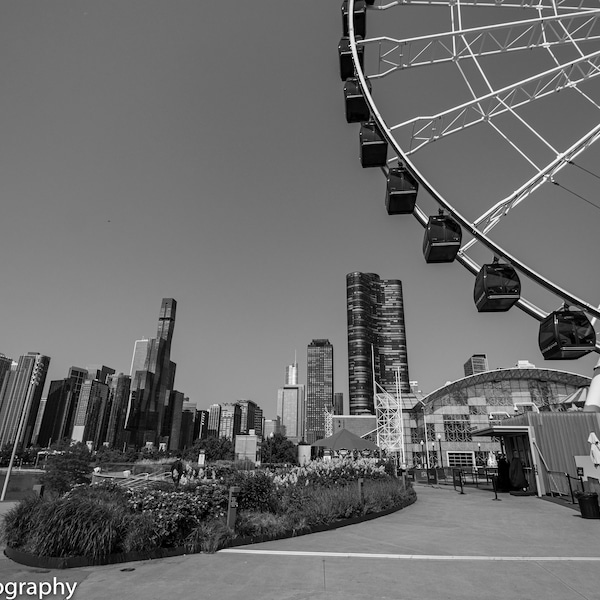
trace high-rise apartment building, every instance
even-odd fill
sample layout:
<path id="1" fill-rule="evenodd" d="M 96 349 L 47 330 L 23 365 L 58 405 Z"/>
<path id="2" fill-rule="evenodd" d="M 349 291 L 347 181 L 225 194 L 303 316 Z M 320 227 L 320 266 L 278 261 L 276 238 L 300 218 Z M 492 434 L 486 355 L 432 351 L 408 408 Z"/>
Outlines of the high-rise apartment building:
<path id="1" fill-rule="evenodd" d="M 465 377 L 476 374 L 488 371 L 489 369 L 488 362 L 486 354 L 473 354 L 469 359 L 464 365 L 464 373 Z"/>
<path id="2" fill-rule="evenodd" d="M 286 367 L 286 382 L 284 386 L 278 390 L 276 410 L 276 414 L 280 422 L 280 426 L 285 436 L 292 442 L 297 443 L 305 439 L 306 409 L 305 386 L 298 383 L 298 366 L 296 362 Z"/>
<path id="3" fill-rule="evenodd" d="M 208 433 L 209 411 L 203 409 L 197 410 L 194 424 L 194 428 L 193 441 L 200 439 L 205 439 L 208 437 Z"/>
<path id="4" fill-rule="evenodd" d="M 410 393 L 402 284 L 400 280 L 382 279 L 376 274 L 370 273 L 353 272 L 346 276 L 347 292 L 348 359 L 349 375 L 349 410 L 351 415 L 374 414 L 374 400 L 375 386 L 372 378 L 389 393 L 395 396 L 397 387 L 396 380 L 399 379 L 401 393 Z"/>
<path id="5" fill-rule="evenodd" d="M 260 439 L 263 435 L 264 429 L 264 419 L 262 407 L 256 406 L 255 412 L 254 423 L 254 427 L 255 433 Z"/>
<path id="6" fill-rule="evenodd" d="M 108 391 L 109 395 L 108 404 L 108 423 L 105 442 L 109 447 L 113 447 L 122 450 L 125 443 L 125 420 L 128 400 L 130 392 L 131 376 L 120 373 L 117 375 L 112 375 L 108 377 Z"/>
<path id="7" fill-rule="evenodd" d="M 219 429 L 219 437 L 224 437 L 233 442 L 235 441 L 235 436 L 241 433 L 240 431 L 242 411 L 241 406 L 237 403 L 226 403 L 221 406 Z"/>
<path id="8" fill-rule="evenodd" d="M 174 388 L 176 365 L 170 358 L 171 346 L 175 322 L 177 302 L 171 298 L 163 298 L 160 311 L 156 338 L 147 340 L 144 366 L 131 374 L 131 387 L 126 419 L 126 429 L 128 433 L 128 443 L 136 447 L 142 447 L 150 444 L 158 446 L 161 440 L 170 436 L 170 428 L 164 421 L 169 394 Z M 131 369 L 139 367 L 144 346 L 143 340 L 136 343 Z"/>
<path id="9" fill-rule="evenodd" d="M 0 391 L 4 380 L 8 375 L 10 373 L 13 362 L 12 358 L 7 357 L 3 354 L 0 354 Z"/>
<path id="10" fill-rule="evenodd" d="M 73 431 L 71 436 L 73 441 L 87 443 L 92 449 L 96 449 L 104 443 L 108 426 L 108 410 L 109 387 L 107 383 L 97 379 L 86 379 L 82 385 L 76 410 Z"/>
<path id="11" fill-rule="evenodd" d="M 208 430 L 207 437 L 220 437 L 220 433 L 221 411 L 222 409 L 220 404 L 212 404 L 209 408 L 208 426 Z"/>
<path id="12" fill-rule="evenodd" d="M 0 446 L 16 441 L 24 447 L 31 444 L 34 429 L 43 389 L 50 361 L 50 357 L 37 353 L 30 353 L 20 356 L 16 368 L 9 371 L 8 375 L 5 379 L 0 392 Z M 23 426 L 17 439 L 21 419 L 23 419 Z"/>
<path id="13" fill-rule="evenodd" d="M 255 430 L 255 422 L 257 405 L 254 401 L 242 399 L 237 402 L 241 410 L 240 425 L 240 429 L 239 433 L 243 435 L 248 435 L 251 430 Z"/>
<path id="14" fill-rule="evenodd" d="M 332 410 L 333 404 L 333 386 L 334 382 L 333 361 L 333 347 L 328 339 L 313 339 L 307 349 L 307 373 L 306 396 L 306 440 L 309 444 L 325 436 L 325 413 Z"/>

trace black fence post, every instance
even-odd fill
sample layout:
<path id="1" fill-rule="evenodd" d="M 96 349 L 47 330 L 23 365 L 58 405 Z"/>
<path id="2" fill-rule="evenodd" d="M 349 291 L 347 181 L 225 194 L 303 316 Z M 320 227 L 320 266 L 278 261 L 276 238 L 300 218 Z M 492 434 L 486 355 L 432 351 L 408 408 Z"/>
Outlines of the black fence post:
<path id="1" fill-rule="evenodd" d="M 237 512 L 238 502 L 238 497 L 241 490 L 240 486 L 232 486 L 229 488 L 228 507 L 227 514 L 227 518 L 226 525 L 231 529 L 235 529 L 235 524 Z"/>
<path id="2" fill-rule="evenodd" d="M 496 501 L 500 501 L 502 500 L 498 498 L 497 493 L 497 476 L 493 475 L 492 474 L 492 478 L 493 490 L 495 495 L 496 496 L 492 499 Z"/>
<path id="3" fill-rule="evenodd" d="M 571 503 L 574 504 L 575 503 L 573 491 L 571 483 L 571 476 L 567 473 L 565 473 L 567 480 L 570 492 L 571 499 Z"/>

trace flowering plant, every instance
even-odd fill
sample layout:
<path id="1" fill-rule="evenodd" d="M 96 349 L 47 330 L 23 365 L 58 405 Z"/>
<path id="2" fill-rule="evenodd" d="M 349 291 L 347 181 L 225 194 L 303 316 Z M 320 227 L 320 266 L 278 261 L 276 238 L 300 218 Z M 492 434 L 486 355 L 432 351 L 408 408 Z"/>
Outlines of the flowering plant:
<path id="1" fill-rule="evenodd" d="M 326 486 L 347 484 L 360 478 L 371 479 L 383 479 L 388 477 L 384 465 L 379 465 L 376 459 L 361 458 L 356 460 L 344 458 L 327 461 L 312 461 L 305 465 L 293 468 L 286 472 L 273 473 L 273 480 L 276 486 L 280 487 L 299 486 Z"/>
<path id="2" fill-rule="evenodd" d="M 228 494 L 224 487 L 215 483 L 209 483 L 196 486 L 195 490 L 185 491 L 169 491 L 149 488 L 133 490 L 127 503 L 133 512 L 146 514 L 150 513 L 156 521 L 159 534 L 165 546 L 178 544 L 192 530 L 204 521 L 225 516 L 227 508 Z"/>

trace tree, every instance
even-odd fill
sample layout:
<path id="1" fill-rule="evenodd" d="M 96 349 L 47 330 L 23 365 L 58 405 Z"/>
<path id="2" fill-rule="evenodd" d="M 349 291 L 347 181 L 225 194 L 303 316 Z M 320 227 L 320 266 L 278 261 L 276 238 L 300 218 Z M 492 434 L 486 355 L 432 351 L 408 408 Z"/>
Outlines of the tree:
<path id="1" fill-rule="evenodd" d="M 42 483 L 50 490 L 60 495 L 70 490 L 75 484 L 88 483 L 91 481 L 90 471 L 91 453 L 86 445 L 82 443 L 76 443 L 65 448 L 65 443 L 59 443 L 55 454 L 48 455 L 46 471 L 41 477 Z"/>
<path id="2" fill-rule="evenodd" d="M 233 460 L 234 456 L 234 447 L 232 442 L 228 439 L 224 437 L 218 437 L 211 436 L 206 439 L 198 440 L 195 442 L 192 448 L 184 451 L 183 459 L 196 461 L 201 450 L 205 451 L 205 458 L 207 462 L 213 462 L 219 460 Z"/>
<path id="3" fill-rule="evenodd" d="M 262 450 L 262 461 L 268 463 L 286 463 L 297 464 L 297 448 L 295 444 L 280 433 L 276 433 L 272 437 L 268 437 L 263 441 Z"/>

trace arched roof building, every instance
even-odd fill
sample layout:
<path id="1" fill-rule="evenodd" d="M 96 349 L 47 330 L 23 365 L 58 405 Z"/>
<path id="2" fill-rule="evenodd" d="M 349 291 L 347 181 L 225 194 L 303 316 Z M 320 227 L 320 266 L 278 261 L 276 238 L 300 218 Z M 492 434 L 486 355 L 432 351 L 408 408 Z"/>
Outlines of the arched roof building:
<path id="1" fill-rule="evenodd" d="M 573 373 L 551 369 L 518 367 L 488 371 L 465 377 L 447 384 L 424 397 L 411 411 L 410 426 L 410 439 L 406 439 L 408 465 L 428 466 L 463 467 L 483 466 L 486 462 L 490 452 L 501 451 L 500 440 L 494 437 L 473 437 L 473 431 L 487 427 L 491 422 L 533 409 L 552 411 L 557 409 L 565 399 L 580 388 L 589 386 L 591 378 Z"/>

